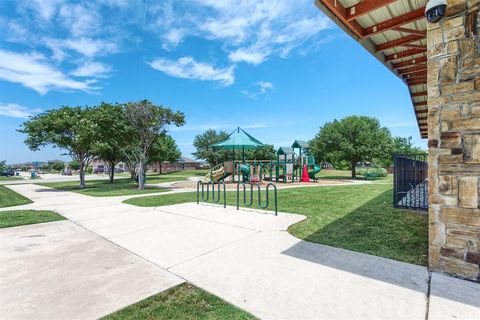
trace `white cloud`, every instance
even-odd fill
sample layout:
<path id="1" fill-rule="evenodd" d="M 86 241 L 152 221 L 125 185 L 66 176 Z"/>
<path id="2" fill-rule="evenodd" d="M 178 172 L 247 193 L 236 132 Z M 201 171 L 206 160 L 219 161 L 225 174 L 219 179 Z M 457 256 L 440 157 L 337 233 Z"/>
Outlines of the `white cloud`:
<path id="1" fill-rule="evenodd" d="M 226 86 L 230 85 L 234 83 L 234 67 L 232 66 L 225 68 L 216 68 L 213 66 L 205 63 L 197 62 L 191 57 L 183 57 L 177 60 L 172 60 L 160 58 L 156 59 L 148 64 L 153 68 L 173 77 L 191 79 L 202 80 L 217 81 Z"/>
<path id="2" fill-rule="evenodd" d="M 0 103 L 0 115 L 5 116 L 7 116 L 17 118 L 23 118 L 25 119 L 31 116 L 35 113 L 41 112 L 41 110 L 39 109 L 30 109 L 20 105 L 16 104 L 8 103 L 10 104 L 4 104 Z"/>
<path id="3" fill-rule="evenodd" d="M 266 58 L 267 55 L 265 53 L 251 49 L 240 48 L 235 51 L 231 52 L 228 57 L 231 61 L 236 62 L 244 62 L 249 63 L 255 65 L 262 63 Z"/>
<path id="4" fill-rule="evenodd" d="M 172 48 L 177 46 L 182 40 L 184 36 L 185 33 L 183 29 L 181 29 L 173 28 L 166 33 L 164 38 L 165 40 L 162 46 L 163 49 L 168 50 Z"/>
<path id="5" fill-rule="evenodd" d="M 240 92 L 250 98 L 255 100 L 261 97 L 267 95 L 274 90 L 274 86 L 271 82 L 259 81 L 254 84 L 258 87 L 256 91 L 252 92 L 247 90 L 243 90 Z"/>
<path id="6" fill-rule="evenodd" d="M 324 16 L 312 5 L 311 0 L 277 0 L 273 6 L 272 1 L 264 0 L 246 0 L 242 1 L 230 0 L 189 0 L 187 4 L 170 1 L 163 2 L 161 6 L 153 6 L 149 13 L 155 17 L 151 30 L 156 30 L 164 41 L 164 46 L 170 49 L 181 42 L 175 37 L 173 42 L 169 37 L 169 30 L 182 29 L 182 39 L 191 36 L 211 40 L 223 41 L 223 50 L 228 52 L 229 59 L 234 62 L 244 62 L 256 65 L 266 60 L 273 54 L 286 58 L 293 49 L 298 47 L 306 41 L 311 39 L 318 40 L 320 32 L 330 27 L 330 20 Z"/>
<path id="7" fill-rule="evenodd" d="M 42 19 L 47 20 L 51 19 L 57 10 L 59 5 L 64 1 L 61 0 L 29 0 L 31 1 L 26 1 L 25 5 L 30 5 L 38 14 Z"/>
<path id="8" fill-rule="evenodd" d="M 35 53 L 29 54 L 22 54 L 4 50 L 0 50 L 0 78 L 8 81 L 22 84 L 22 85 L 33 89 L 43 95 L 51 89 L 62 89 L 81 90 L 86 92 L 95 90 L 96 88 L 91 87 L 92 80 L 78 81 L 68 77 L 60 71 L 52 66 L 46 61 L 44 56 Z"/>
<path id="9" fill-rule="evenodd" d="M 102 19 L 96 10 L 97 8 L 93 7 L 89 8 L 86 4 L 65 4 L 60 7 L 59 14 L 59 18 L 63 21 L 63 26 L 67 28 L 73 37 L 79 37 L 87 35 L 91 35 L 96 33 L 100 31 Z"/>
<path id="10" fill-rule="evenodd" d="M 104 64 L 97 62 L 92 62 L 88 61 L 83 64 L 73 71 L 71 74 L 78 77 L 86 77 L 103 78 L 107 76 L 107 74 L 111 72 L 111 67 L 105 64 Z"/>

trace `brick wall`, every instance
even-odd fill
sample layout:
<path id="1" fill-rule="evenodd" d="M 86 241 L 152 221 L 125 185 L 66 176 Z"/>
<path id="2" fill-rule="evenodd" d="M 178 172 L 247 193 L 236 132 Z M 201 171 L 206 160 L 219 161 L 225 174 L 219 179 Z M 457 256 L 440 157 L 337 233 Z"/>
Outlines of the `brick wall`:
<path id="1" fill-rule="evenodd" d="M 427 32 L 428 60 L 427 64 L 428 76 L 427 81 L 428 85 L 429 187 L 430 192 L 429 227 L 429 266 L 431 270 L 443 272 L 480 282 L 480 208 L 479 197 L 480 175 L 480 41 L 479 0 L 449 0 L 447 15 L 440 23 L 432 24 L 428 23 Z"/>

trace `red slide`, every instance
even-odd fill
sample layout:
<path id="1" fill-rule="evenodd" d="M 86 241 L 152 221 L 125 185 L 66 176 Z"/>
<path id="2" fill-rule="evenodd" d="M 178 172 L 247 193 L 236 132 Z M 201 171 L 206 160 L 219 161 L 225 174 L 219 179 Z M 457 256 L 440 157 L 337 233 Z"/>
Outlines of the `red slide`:
<path id="1" fill-rule="evenodd" d="M 307 167 L 304 163 L 302 171 L 302 176 L 301 181 L 304 182 L 310 182 L 309 174 L 308 173 Z"/>

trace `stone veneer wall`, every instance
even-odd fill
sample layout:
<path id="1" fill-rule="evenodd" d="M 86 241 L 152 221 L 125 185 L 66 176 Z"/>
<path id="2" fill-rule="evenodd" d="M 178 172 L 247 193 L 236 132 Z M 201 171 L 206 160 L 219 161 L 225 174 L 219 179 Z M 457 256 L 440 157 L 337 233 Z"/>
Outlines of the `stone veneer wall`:
<path id="1" fill-rule="evenodd" d="M 438 271 L 480 282 L 480 204 L 479 199 L 480 173 L 480 41 L 479 0 L 448 0 L 447 16 L 440 22 L 435 24 L 428 23 L 427 34 L 428 58 L 427 66 L 428 104 L 429 188 L 430 192 L 429 199 L 430 204 L 429 215 L 429 266 L 431 270 Z"/>

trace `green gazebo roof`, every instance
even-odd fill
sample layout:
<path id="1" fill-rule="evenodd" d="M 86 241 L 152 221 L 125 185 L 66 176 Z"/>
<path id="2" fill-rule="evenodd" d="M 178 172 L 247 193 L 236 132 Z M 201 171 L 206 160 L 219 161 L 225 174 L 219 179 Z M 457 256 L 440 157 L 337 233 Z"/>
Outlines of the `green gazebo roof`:
<path id="1" fill-rule="evenodd" d="M 215 149 L 221 149 L 225 150 L 236 149 L 242 149 L 246 150 L 266 146 L 261 142 L 252 136 L 239 127 L 237 127 L 228 137 L 225 141 L 211 145 Z"/>
<path id="2" fill-rule="evenodd" d="M 292 143 L 292 148 L 309 148 L 309 146 L 308 142 L 301 140 L 295 140 L 293 144 Z"/>

